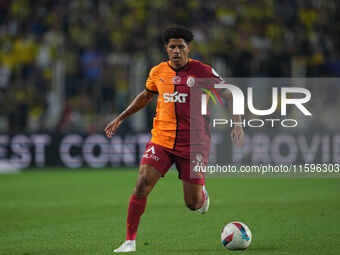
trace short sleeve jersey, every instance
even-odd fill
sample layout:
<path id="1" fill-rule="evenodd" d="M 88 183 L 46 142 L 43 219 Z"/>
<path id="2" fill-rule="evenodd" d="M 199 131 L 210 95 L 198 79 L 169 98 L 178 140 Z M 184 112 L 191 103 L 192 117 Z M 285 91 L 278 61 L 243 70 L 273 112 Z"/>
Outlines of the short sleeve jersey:
<path id="1" fill-rule="evenodd" d="M 211 78 L 220 81 L 217 73 L 209 66 L 197 60 L 189 59 L 188 63 L 180 69 L 175 70 L 170 66 L 170 62 L 163 62 L 151 69 L 146 84 L 146 90 L 152 93 L 158 94 L 156 113 L 153 122 L 152 137 L 151 142 L 175 150 L 181 147 L 189 146 L 190 142 L 190 108 L 194 107 L 190 105 L 190 101 L 194 100 L 199 103 L 200 98 L 194 98 L 192 90 L 197 79 Z M 202 116 L 199 126 L 201 130 L 206 130 L 208 125 Z"/>

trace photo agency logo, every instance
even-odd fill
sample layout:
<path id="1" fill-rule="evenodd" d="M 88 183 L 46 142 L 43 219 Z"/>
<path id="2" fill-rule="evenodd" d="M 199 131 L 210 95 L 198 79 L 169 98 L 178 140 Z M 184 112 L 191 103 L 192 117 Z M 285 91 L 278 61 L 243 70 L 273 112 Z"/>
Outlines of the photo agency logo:
<path id="1" fill-rule="evenodd" d="M 222 100 L 216 89 L 227 89 L 231 94 L 233 99 L 232 104 L 232 115 L 239 115 L 242 117 L 242 121 L 236 122 L 231 119 L 219 118 L 212 119 L 212 123 L 213 127 L 222 126 L 230 126 L 228 127 L 238 126 L 255 128 L 268 127 L 268 126 L 273 128 L 279 126 L 286 128 L 298 127 L 298 118 L 287 118 L 287 106 L 290 105 L 294 106 L 305 116 L 312 116 L 312 113 L 308 110 L 304 104 L 308 103 L 311 98 L 311 93 L 308 89 L 300 87 L 272 87 L 272 102 L 270 107 L 266 109 L 257 109 L 254 105 L 254 94 L 252 86 L 247 88 L 247 96 L 246 105 L 250 113 L 257 116 L 265 116 L 268 118 L 254 118 L 246 119 L 244 118 L 245 112 L 245 96 L 242 90 L 238 86 L 224 83 L 215 84 L 211 91 L 205 89 L 200 89 L 204 92 L 201 96 L 201 115 L 207 115 L 208 109 L 208 101 L 210 97 L 214 103 L 217 104 L 215 97 L 216 96 L 221 105 L 225 105 Z M 280 118 L 273 118 L 267 117 L 273 115 L 277 110 L 280 106 Z"/>

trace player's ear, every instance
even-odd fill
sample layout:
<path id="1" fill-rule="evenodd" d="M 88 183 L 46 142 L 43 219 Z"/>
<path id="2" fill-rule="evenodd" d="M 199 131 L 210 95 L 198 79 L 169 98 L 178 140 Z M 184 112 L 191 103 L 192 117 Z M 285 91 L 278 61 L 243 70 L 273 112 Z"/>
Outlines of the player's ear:
<path id="1" fill-rule="evenodd" d="M 191 47 L 189 43 L 187 43 L 188 54 L 189 52 L 190 54 L 191 48 Z"/>

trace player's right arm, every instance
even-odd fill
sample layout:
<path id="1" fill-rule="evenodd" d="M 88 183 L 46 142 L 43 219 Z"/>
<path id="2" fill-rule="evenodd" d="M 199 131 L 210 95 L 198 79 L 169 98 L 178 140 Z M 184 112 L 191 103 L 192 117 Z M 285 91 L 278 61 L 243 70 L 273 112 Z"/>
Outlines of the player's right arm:
<path id="1" fill-rule="evenodd" d="M 137 112 L 151 102 L 155 94 L 150 92 L 146 90 L 145 90 L 138 94 L 128 107 L 117 117 L 113 120 L 106 126 L 104 130 L 108 138 L 111 138 L 112 136 L 116 130 L 126 118 L 133 114 Z"/>

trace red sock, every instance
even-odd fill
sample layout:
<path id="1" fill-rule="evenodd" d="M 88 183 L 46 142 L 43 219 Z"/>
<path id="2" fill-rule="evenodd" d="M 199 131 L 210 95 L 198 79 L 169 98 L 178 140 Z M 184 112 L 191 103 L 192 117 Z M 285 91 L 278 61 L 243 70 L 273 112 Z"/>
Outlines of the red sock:
<path id="1" fill-rule="evenodd" d="M 130 198 L 128 210 L 127 223 L 126 241 L 127 240 L 135 240 L 138 227 L 141 215 L 144 213 L 146 205 L 147 198 L 137 198 L 134 193 L 133 193 Z"/>

